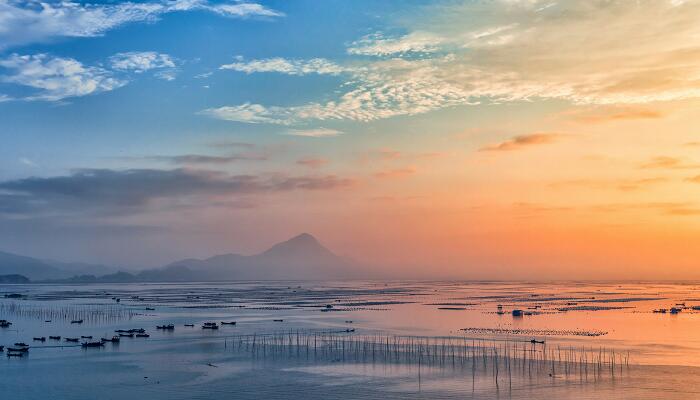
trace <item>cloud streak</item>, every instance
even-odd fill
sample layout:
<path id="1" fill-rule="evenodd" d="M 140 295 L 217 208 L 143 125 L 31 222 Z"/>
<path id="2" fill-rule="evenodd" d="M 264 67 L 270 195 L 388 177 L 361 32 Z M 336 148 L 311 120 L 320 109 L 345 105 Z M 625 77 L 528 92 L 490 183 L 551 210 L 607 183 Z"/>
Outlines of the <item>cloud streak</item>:
<path id="1" fill-rule="evenodd" d="M 534 146 L 554 143 L 566 135 L 553 133 L 535 133 L 533 134 L 516 136 L 508 140 L 499 143 L 488 145 L 479 149 L 479 151 L 486 152 L 492 152 L 511 151 Z"/>
<path id="2" fill-rule="evenodd" d="M 175 12 L 202 11 L 214 13 L 225 17 L 238 18 L 261 17 L 271 18 L 281 17 L 285 14 L 256 3 L 212 3 L 202 0 L 186 0 L 139 2 L 118 2 L 105 4 L 69 2 L 46 2 L 42 3 L 12 0 L 0 0 L 0 48 L 5 48 L 39 42 L 46 42 L 58 37 L 91 37 L 100 36 L 111 30 L 130 23 L 157 21 L 162 15 Z"/>
<path id="3" fill-rule="evenodd" d="M 25 97 L 26 100 L 39 100 L 56 101 L 71 97 L 82 96 L 114 90 L 125 85 L 127 81 L 114 77 L 111 72 L 102 68 L 86 66 L 74 59 L 70 58 L 52 57 L 46 54 L 28 55 L 13 54 L 0 60 L 0 67 L 10 70 L 11 74 L 0 77 L 5 82 L 21 85 L 36 89 L 36 93 Z"/>
<path id="4" fill-rule="evenodd" d="M 230 200 L 240 196 L 301 190 L 313 191 L 332 190 L 347 187 L 355 182 L 351 179 L 338 177 L 334 175 L 306 176 L 290 176 L 279 174 L 269 176 L 249 175 L 230 175 L 216 171 L 183 169 L 162 170 L 150 169 L 112 170 L 108 169 L 77 170 L 70 175 L 50 177 L 36 177 L 0 182 L 0 213 L 16 215 L 29 215 L 66 213 L 82 215 L 91 213 L 104 214 L 131 214 L 143 211 L 155 203 L 170 205 L 188 203 L 206 207 L 208 201 L 198 202 L 204 199 L 224 198 Z"/>

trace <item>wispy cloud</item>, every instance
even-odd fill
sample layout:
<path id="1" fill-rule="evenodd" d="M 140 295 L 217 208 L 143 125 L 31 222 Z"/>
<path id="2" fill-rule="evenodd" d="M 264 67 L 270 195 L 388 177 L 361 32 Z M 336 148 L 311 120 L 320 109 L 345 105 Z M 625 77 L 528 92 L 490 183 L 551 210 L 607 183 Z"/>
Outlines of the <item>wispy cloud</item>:
<path id="1" fill-rule="evenodd" d="M 445 39 L 433 33 L 417 31 L 404 36 L 394 37 L 387 37 L 380 32 L 364 36 L 360 39 L 351 43 L 347 50 L 348 54 L 359 55 L 382 56 L 411 53 L 430 53 L 438 51 L 441 43 L 445 42 Z"/>
<path id="2" fill-rule="evenodd" d="M 25 97 L 26 100 L 43 100 L 54 101 L 72 97 L 81 96 L 114 90 L 126 84 L 126 81 L 114 77 L 112 73 L 100 67 L 89 67 L 72 58 L 53 57 L 46 54 L 28 55 L 13 54 L 0 60 L 0 67 L 13 71 L 10 75 L 2 75 L 0 79 L 6 82 L 25 86 L 36 89 L 36 93 Z"/>
<path id="3" fill-rule="evenodd" d="M 305 157 L 296 161 L 297 164 L 303 166 L 308 167 L 313 169 L 317 169 L 322 167 L 328 164 L 329 162 L 327 159 L 318 157 Z"/>
<path id="4" fill-rule="evenodd" d="M 657 156 L 646 162 L 640 165 L 640 168 L 645 169 L 673 169 L 677 170 L 692 169 L 700 169 L 700 164 L 688 162 L 680 158 L 673 157 L 667 156 Z"/>
<path id="5" fill-rule="evenodd" d="M 109 58 L 110 62 L 113 69 L 125 71 L 132 71 L 136 73 L 142 73 L 153 69 L 174 68 L 176 67 L 175 62 L 171 56 L 167 54 L 159 53 L 152 51 L 146 51 L 142 52 L 130 52 L 118 53 Z"/>
<path id="6" fill-rule="evenodd" d="M 363 37 L 347 46 L 348 54 L 357 56 L 337 99 L 289 106 L 261 105 L 250 113 L 257 115 L 252 122 L 292 124 L 314 120 L 338 120 L 369 121 L 406 115 L 415 115 L 454 106 L 556 99 L 579 105 L 622 105 L 630 109 L 598 116 L 588 116 L 589 122 L 661 117 L 654 111 L 633 110 L 631 106 L 700 97 L 700 83 L 696 72 L 700 67 L 700 53 L 694 49 L 700 44 L 700 28 L 696 21 L 700 11 L 700 3 L 690 2 L 677 6 L 661 1 L 632 6 L 623 1 L 558 3 L 556 7 L 545 8 L 549 3 L 534 1 L 503 6 L 499 1 L 486 4 L 469 2 L 438 6 L 421 14 L 420 28 L 400 36 L 387 36 L 380 32 Z M 465 24 L 476 13 L 498 24 Z M 226 119 L 225 109 L 210 115 Z M 600 26 L 612 27 L 601 31 Z M 645 26 L 643 31 L 634 27 Z"/>
<path id="7" fill-rule="evenodd" d="M 556 142 L 567 135 L 556 133 L 533 133 L 535 134 L 520 135 L 499 143 L 488 145 L 478 150 L 481 151 L 510 151 L 537 145 L 550 144 Z"/>
<path id="8" fill-rule="evenodd" d="M 404 178 L 415 174 L 418 171 L 412 167 L 401 168 L 391 169 L 379 171 L 373 174 L 375 178 L 381 179 Z"/>
<path id="9" fill-rule="evenodd" d="M 230 175 L 216 171 L 181 169 L 166 170 L 146 169 L 118 170 L 100 169 L 77 170 L 70 175 L 50 177 L 36 177 L 0 182 L 0 213 L 35 216 L 40 213 L 105 214 L 117 214 L 141 212 L 154 203 L 161 201 L 171 204 L 190 202 L 206 207 L 207 201 L 199 203 L 197 199 L 210 199 L 222 196 L 229 200 L 234 196 L 298 190 L 332 190 L 352 185 L 354 180 L 333 175 L 309 176 L 292 176 L 277 174 L 268 176 L 252 175 Z"/>
<path id="10" fill-rule="evenodd" d="M 316 138 L 327 137 L 331 137 L 338 136 L 344 134 L 344 132 L 338 130 L 319 127 L 321 128 L 303 129 L 290 129 L 285 132 L 286 135 L 306 137 L 312 137 Z"/>
<path id="11" fill-rule="evenodd" d="M 284 16 L 283 13 L 256 3 L 211 3 L 204 0 L 182 0 L 142 2 L 117 2 L 102 4 L 88 4 L 68 1 L 64 2 L 39 2 L 14 0 L 0 0 L 0 48 L 4 48 L 38 42 L 44 42 L 56 37 L 89 37 L 100 36 L 111 30 L 126 24 L 138 22 L 153 22 L 166 13 L 190 11 L 208 11 L 222 16 L 236 18 L 261 17 L 271 18 Z"/>
<path id="12" fill-rule="evenodd" d="M 604 107 L 591 110 L 584 110 L 566 113 L 567 117 L 577 122 L 586 123 L 601 123 L 615 121 L 635 120 L 642 119 L 656 119 L 661 118 L 665 115 L 659 111 L 647 108 L 637 107 Z"/>
<path id="13" fill-rule="evenodd" d="M 317 74 L 322 75 L 326 74 L 333 75 L 337 75 L 345 71 L 346 69 L 328 60 L 317 58 L 306 60 L 302 60 L 286 59 L 279 57 L 265 59 L 245 61 L 242 57 L 237 57 L 236 62 L 219 66 L 223 70 L 232 70 L 247 73 L 247 74 L 256 73 L 274 72 L 291 75 L 300 75 Z"/>

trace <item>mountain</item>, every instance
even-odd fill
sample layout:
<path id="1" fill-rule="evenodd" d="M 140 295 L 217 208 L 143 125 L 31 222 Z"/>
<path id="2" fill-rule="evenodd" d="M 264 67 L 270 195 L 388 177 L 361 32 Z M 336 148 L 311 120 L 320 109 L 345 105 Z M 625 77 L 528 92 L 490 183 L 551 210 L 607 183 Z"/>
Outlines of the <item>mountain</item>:
<path id="1" fill-rule="evenodd" d="M 259 254 L 248 256 L 237 254 L 223 254 L 204 259 L 183 259 L 160 268 L 144 270 L 138 273 L 119 271 L 114 268 L 98 265 L 50 261 L 0 252 L 0 275 L 9 275 L 20 274 L 34 281 L 57 281 L 79 283 L 110 282 L 174 282 L 229 280 L 320 280 L 358 278 L 362 277 L 357 264 L 350 260 L 336 255 L 325 247 L 312 235 L 304 233 L 276 245 Z"/>
<path id="2" fill-rule="evenodd" d="M 0 275 L 13 275 L 18 274 L 26 277 L 33 281 L 42 280 L 62 279 L 83 274 L 97 274 L 101 275 L 116 272 L 115 268 L 108 267 L 101 265 L 97 265 L 81 263 L 70 263 L 48 260 L 44 260 L 0 251 Z"/>
<path id="3" fill-rule="evenodd" d="M 269 249 L 259 254 L 248 256 L 237 254 L 229 254 L 219 255 L 202 260 L 198 259 L 186 259 L 169 264 L 163 271 L 172 273 L 174 267 L 179 267 L 178 273 L 182 276 L 192 274 L 202 280 L 222 280 L 309 279 L 338 279 L 358 277 L 357 265 L 350 260 L 336 255 L 325 247 L 314 237 L 306 232 L 284 242 L 276 244 Z"/>
<path id="4" fill-rule="evenodd" d="M 56 279 L 66 277 L 66 274 L 59 269 L 43 261 L 33 258 L 4 252 L 0 252 L 0 275 L 23 275 L 31 280 L 52 279 Z"/>

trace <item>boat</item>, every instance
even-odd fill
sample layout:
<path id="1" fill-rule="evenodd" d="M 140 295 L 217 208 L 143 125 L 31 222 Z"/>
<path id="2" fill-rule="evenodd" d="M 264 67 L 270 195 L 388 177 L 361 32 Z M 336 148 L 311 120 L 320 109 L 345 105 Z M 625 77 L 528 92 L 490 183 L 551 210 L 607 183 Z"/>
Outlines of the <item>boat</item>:
<path id="1" fill-rule="evenodd" d="M 65 341 L 68 342 L 79 342 L 79 338 L 65 338 Z"/>
<path id="2" fill-rule="evenodd" d="M 150 335 L 146 333 L 138 333 L 134 336 L 139 337 L 147 338 L 151 336 Z"/>
<path id="3" fill-rule="evenodd" d="M 106 342 L 119 343 L 120 341 L 120 337 L 118 336 L 114 336 L 110 339 L 102 338 L 101 339 L 102 342 Z"/>
<path id="4" fill-rule="evenodd" d="M 104 346 L 104 342 L 100 341 L 94 341 L 92 342 L 84 342 L 80 345 L 84 348 L 93 347 L 100 347 Z"/>
<path id="5" fill-rule="evenodd" d="M 49 336 L 49 339 L 52 340 L 60 340 L 61 338 L 61 336 Z"/>
<path id="6" fill-rule="evenodd" d="M 91 335 L 84 335 L 80 337 L 83 339 L 91 339 L 94 337 Z"/>
<path id="7" fill-rule="evenodd" d="M 172 324 L 167 324 L 169 325 L 165 325 L 157 326 L 156 328 L 160 330 L 174 330 L 174 325 Z"/>
<path id="8" fill-rule="evenodd" d="M 43 342 L 47 340 L 46 339 L 45 337 L 34 337 L 33 340 L 35 341 L 39 341 Z"/>
<path id="9" fill-rule="evenodd" d="M 229 322 L 225 322 L 223 321 L 222 320 L 221 325 L 236 325 L 236 321 Z"/>
<path id="10" fill-rule="evenodd" d="M 79 319 L 81 320 L 73 320 L 72 319 L 71 324 L 81 324 L 83 323 L 83 319 Z"/>
<path id="11" fill-rule="evenodd" d="M 134 336 L 134 334 L 132 333 L 119 333 L 119 337 L 126 337 L 133 338 Z"/>

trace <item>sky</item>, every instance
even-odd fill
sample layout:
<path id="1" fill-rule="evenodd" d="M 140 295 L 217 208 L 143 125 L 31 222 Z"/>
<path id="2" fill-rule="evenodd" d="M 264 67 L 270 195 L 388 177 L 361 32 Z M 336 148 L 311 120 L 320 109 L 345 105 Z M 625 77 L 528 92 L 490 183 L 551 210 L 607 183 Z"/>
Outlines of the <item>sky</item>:
<path id="1" fill-rule="evenodd" d="M 131 268 L 158 266 L 177 259 L 228 253 L 252 254 L 302 232 L 310 232 L 334 252 L 403 277 L 499 279 L 700 279 L 700 24 L 700 2 L 679 0 L 599 1 L 505 0 L 483 1 L 171 1 L 45 2 L 0 0 L 0 250 L 43 258 L 100 263 Z"/>

